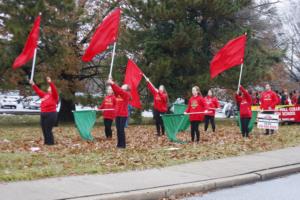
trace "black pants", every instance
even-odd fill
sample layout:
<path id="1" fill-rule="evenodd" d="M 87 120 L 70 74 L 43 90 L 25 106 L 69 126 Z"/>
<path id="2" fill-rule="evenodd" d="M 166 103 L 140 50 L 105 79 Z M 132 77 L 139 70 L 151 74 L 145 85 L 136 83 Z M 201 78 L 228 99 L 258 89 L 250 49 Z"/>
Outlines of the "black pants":
<path id="1" fill-rule="evenodd" d="M 196 134 L 196 141 L 199 142 L 200 138 L 199 126 L 200 122 L 201 121 L 191 121 L 191 138 L 192 142 L 194 142 L 195 136 Z"/>
<path id="2" fill-rule="evenodd" d="M 120 148 L 126 148 L 126 143 L 125 130 L 125 126 L 127 118 L 128 117 L 116 117 L 116 121 L 117 135 L 117 147 Z"/>
<path id="3" fill-rule="evenodd" d="M 154 117 L 157 131 L 157 135 L 160 135 L 162 133 L 163 136 L 165 133 L 165 131 L 163 121 L 161 115 L 161 114 L 165 114 L 164 112 L 160 112 L 154 109 Z"/>
<path id="4" fill-rule="evenodd" d="M 240 118 L 242 131 L 242 136 L 244 137 L 248 137 L 249 135 L 249 128 L 248 128 L 250 120 L 252 119 L 250 118 Z"/>
<path id="5" fill-rule="evenodd" d="M 105 130 L 105 134 L 107 138 L 112 138 L 112 128 L 111 128 L 113 120 L 111 119 L 104 119 Z"/>
<path id="6" fill-rule="evenodd" d="M 210 116 L 206 115 L 205 118 L 205 131 L 207 131 L 209 123 L 210 121 L 212 128 L 213 132 L 215 132 L 215 117 L 214 116 Z"/>
<path id="7" fill-rule="evenodd" d="M 42 112 L 40 116 L 40 122 L 42 129 L 44 140 L 44 144 L 47 145 L 54 145 L 54 137 L 52 131 L 52 130 L 55 125 L 57 121 L 57 113 L 55 112 Z"/>
<path id="8" fill-rule="evenodd" d="M 266 135 L 273 134 L 274 134 L 274 130 L 267 129 L 265 130 L 266 132 L 265 133 Z M 274 112 L 272 111 L 265 111 L 261 113 L 265 114 L 274 114 Z"/>

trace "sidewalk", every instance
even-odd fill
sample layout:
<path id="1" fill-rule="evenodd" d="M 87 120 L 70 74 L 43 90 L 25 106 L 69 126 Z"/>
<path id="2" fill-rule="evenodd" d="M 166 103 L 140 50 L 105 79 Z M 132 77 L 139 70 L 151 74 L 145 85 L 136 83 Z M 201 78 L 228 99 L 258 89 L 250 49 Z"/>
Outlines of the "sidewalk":
<path id="1" fill-rule="evenodd" d="M 186 164 L 163 168 L 104 175 L 93 175 L 53 178 L 34 181 L 27 181 L 8 183 L 0 183 L 0 189 L 1 199 L 10 200 L 15 200 L 19 199 L 26 200 L 43 200 L 74 199 L 78 200 L 111 199 L 157 199 L 176 194 L 182 194 L 190 192 L 198 192 L 245 184 L 294 173 L 300 172 L 300 146 L 279 150 L 249 155 L 208 161 L 199 161 Z"/>

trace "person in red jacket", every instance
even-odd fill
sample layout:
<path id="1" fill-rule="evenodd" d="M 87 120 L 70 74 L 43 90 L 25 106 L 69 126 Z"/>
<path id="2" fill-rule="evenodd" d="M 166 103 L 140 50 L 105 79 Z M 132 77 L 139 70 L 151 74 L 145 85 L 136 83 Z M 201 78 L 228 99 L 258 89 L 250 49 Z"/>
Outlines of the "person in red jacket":
<path id="1" fill-rule="evenodd" d="M 213 94 L 211 90 L 208 90 L 207 96 L 205 98 L 206 103 L 208 108 L 208 112 L 209 113 L 205 114 L 205 126 L 204 128 L 206 132 L 210 121 L 212 128 L 213 132 L 215 132 L 215 113 L 216 109 L 220 107 L 219 103 L 217 98 L 213 96 Z"/>
<path id="2" fill-rule="evenodd" d="M 249 137 L 249 128 L 248 130 L 249 123 L 251 119 L 252 115 L 251 107 L 252 103 L 252 99 L 250 94 L 241 86 L 240 85 L 241 96 L 238 92 L 235 97 L 236 99 L 237 105 L 239 105 L 240 119 L 242 130 L 242 136 L 245 137 Z"/>
<path id="3" fill-rule="evenodd" d="M 252 101 L 252 105 L 258 105 L 259 104 L 258 101 L 259 101 L 257 97 L 257 93 L 254 91 L 248 93 L 251 95 Z"/>
<path id="4" fill-rule="evenodd" d="M 102 102 L 102 104 L 97 108 L 101 109 L 99 110 L 104 109 L 103 114 L 104 124 L 105 128 L 105 132 L 106 138 L 111 139 L 112 137 L 112 128 L 111 130 L 112 123 L 115 117 L 115 111 L 116 99 L 113 93 L 113 91 L 111 87 L 107 87 L 107 94 Z M 105 110 L 108 109 L 110 110 Z"/>
<path id="5" fill-rule="evenodd" d="M 299 92 L 300 91 L 294 91 L 292 97 L 292 103 L 293 105 L 297 105 L 298 104 Z"/>
<path id="6" fill-rule="evenodd" d="M 52 82 L 50 77 L 47 77 L 47 81 L 49 85 L 47 92 L 40 90 L 38 86 L 31 80 L 30 79 L 30 83 L 32 87 L 35 92 L 41 99 L 40 109 L 41 111 L 40 118 L 40 122 L 42 129 L 44 140 L 44 144 L 47 145 L 54 145 L 54 137 L 52 131 L 53 128 L 56 123 L 57 119 L 57 113 L 56 109 L 58 102 L 59 98 L 57 90 L 53 82 Z"/>
<path id="7" fill-rule="evenodd" d="M 165 87 L 162 85 L 159 86 L 159 89 L 155 88 L 154 86 L 146 76 L 145 77 L 145 78 L 147 82 L 147 86 L 149 90 L 153 96 L 154 102 L 154 108 L 153 113 L 155 121 L 157 132 L 157 136 L 160 136 L 160 134 L 164 135 L 165 133 L 165 131 L 163 121 L 161 117 L 161 115 L 166 113 L 168 108 L 167 103 L 168 105 L 168 96 Z"/>
<path id="8" fill-rule="evenodd" d="M 126 148 L 125 126 L 128 115 L 128 105 L 131 97 L 129 92 L 130 90 L 129 86 L 126 84 L 122 85 L 122 87 L 120 87 L 116 84 L 110 78 L 107 83 L 111 85 L 111 86 L 114 93 L 115 93 L 116 99 L 115 112 L 116 118 L 117 138 L 117 148 Z"/>
<path id="9" fill-rule="evenodd" d="M 262 113 L 267 114 L 274 114 L 275 108 L 275 107 L 280 101 L 280 100 L 276 93 L 272 91 L 270 85 L 268 84 L 266 84 L 266 90 L 261 94 L 260 103 L 261 103 L 260 108 L 262 112 Z M 271 131 L 271 135 L 272 134 L 274 133 L 274 130 L 272 130 L 266 129 L 265 135 L 269 135 Z"/>
<path id="10" fill-rule="evenodd" d="M 193 96 L 189 99 L 188 106 L 184 113 L 185 114 L 189 114 L 189 118 L 191 123 L 191 141 L 194 142 L 195 136 L 196 134 L 196 142 L 199 143 L 200 139 L 199 125 L 204 119 L 204 114 L 197 112 L 205 112 L 207 108 L 207 105 L 204 98 L 202 96 L 200 90 L 198 86 L 194 86 L 192 89 L 192 94 Z"/>

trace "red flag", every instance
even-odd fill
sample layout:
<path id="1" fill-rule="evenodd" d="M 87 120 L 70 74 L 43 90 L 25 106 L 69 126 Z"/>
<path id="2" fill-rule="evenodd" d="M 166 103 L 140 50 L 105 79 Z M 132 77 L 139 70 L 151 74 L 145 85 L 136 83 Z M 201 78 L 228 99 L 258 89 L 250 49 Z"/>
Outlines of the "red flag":
<path id="1" fill-rule="evenodd" d="M 231 68 L 244 62 L 244 57 L 246 42 L 246 35 L 243 35 L 229 41 L 214 57 L 210 64 L 210 71 L 211 79 L 212 79 L 222 72 Z"/>
<path id="2" fill-rule="evenodd" d="M 117 40 L 118 29 L 120 20 L 121 10 L 120 8 L 117 8 L 107 16 L 104 18 L 103 22 L 99 25 L 92 38 L 89 45 L 84 54 L 82 58 L 83 62 L 88 62 L 92 60 L 94 56 L 106 50 L 109 45 Z"/>
<path id="3" fill-rule="evenodd" d="M 38 16 L 35 20 L 34 25 L 28 37 L 24 47 L 21 54 L 16 58 L 13 64 L 13 68 L 15 69 L 25 64 L 34 57 L 34 52 L 37 47 L 39 36 L 39 32 L 40 26 L 41 16 Z"/>
<path id="4" fill-rule="evenodd" d="M 131 103 L 130 103 L 133 107 L 140 108 L 141 108 L 141 104 L 139 95 L 138 90 L 138 86 L 142 78 L 142 75 L 143 73 L 139 68 L 133 61 L 129 59 L 127 65 L 125 78 L 124 83 L 129 85 L 131 90 L 131 98 L 132 96 Z"/>

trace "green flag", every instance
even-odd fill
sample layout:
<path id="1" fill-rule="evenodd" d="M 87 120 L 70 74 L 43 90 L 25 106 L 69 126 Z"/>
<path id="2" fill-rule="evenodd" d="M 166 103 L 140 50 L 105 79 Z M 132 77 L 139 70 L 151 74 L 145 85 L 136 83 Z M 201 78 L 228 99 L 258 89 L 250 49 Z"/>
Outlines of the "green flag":
<path id="1" fill-rule="evenodd" d="M 73 113 L 75 121 L 76 126 L 82 139 L 85 140 L 91 141 L 94 139 L 92 135 L 91 136 L 91 132 L 96 121 L 96 111 L 92 111 L 94 110 L 90 111 L 74 111 Z"/>
<path id="2" fill-rule="evenodd" d="M 178 139 L 177 138 L 176 136 L 179 132 L 184 131 L 190 126 L 190 123 L 189 118 L 187 115 L 183 115 L 184 111 L 185 111 L 187 106 L 184 104 L 174 104 L 174 114 L 168 114 L 162 115 L 162 117 L 164 125 L 167 135 L 168 139 L 173 142 L 184 143 L 184 142 Z"/>
<path id="3" fill-rule="evenodd" d="M 250 133 L 253 129 L 256 121 L 257 115 L 257 111 L 252 111 L 252 116 L 248 126 L 249 131 Z M 241 122 L 240 121 L 240 116 L 239 111 L 237 117 L 238 125 L 239 127 L 242 132 Z"/>

